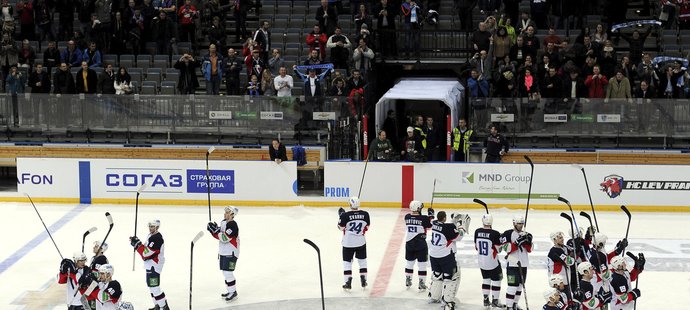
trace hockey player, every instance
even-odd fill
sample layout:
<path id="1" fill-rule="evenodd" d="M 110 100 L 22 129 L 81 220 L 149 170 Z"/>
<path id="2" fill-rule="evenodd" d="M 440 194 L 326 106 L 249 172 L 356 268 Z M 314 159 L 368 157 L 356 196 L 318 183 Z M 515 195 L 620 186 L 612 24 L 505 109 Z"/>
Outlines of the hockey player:
<path id="1" fill-rule="evenodd" d="M 493 217 L 489 214 L 485 214 L 482 218 L 483 227 L 479 228 L 475 231 L 474 238 L 475 248 L 478 253 L 478 264 L 483 278 L 482 289 L 484 300 L 484 307 L 488 309 L 489 307 L 500 308 L 504 307 L 499 302 L 499 298 L 501 282 L 503 277 L 502 268 L 498 259 L 498 254 L 501 247 L 500 240 L 500 233 L 492 229 Z"/>
<path id="2" fill-rule="evenodd" d="M 82 299 L 94 300 L 96 305 L 95 310 L 118 310 L 118 302 L 122 294 L 120 283 L 117 281 L 112 279 L 114 271 L 113 265 L 105 264 L 99 267 L 99 276 L 96 282 L 92 282 L 88 288 L 83 292 L 84 298 Z"/>
<path id="3" fill-rule="evenodd" d="M 108 248 L 108 244 L 103 242 L 102 246 L 100 241 L 94 241 L 93 245 L 93 249 L 94 255 L 92 258 L 90 266 L 91 270 L 97 278 L 97 276 L 99 267 L 104 264 L 108 264 L 109 262 L 107 258 L 104 254 Z"/>
<path id="4" fill-rule="evenodd" d="M 581 295 L 580 299 L 583 309 L 602 309 L 612 300 L 612 293 L 603 289 L 603 285 L 608 285 L 596 272 L 591 263 L 587 262 L 583 262 L 577 265 L 578 272 L 582 277 L 580 281 L 580 285 Z"/>
<path id="5" fill-rule="evenodd" d="M 460 268 L 455 259 L 455 254 L 457 251 L 456 242 L 461 240 L 463 236 L 467 233 L 471 218 L 466 214 L 459 214 L 452 217 L 452 223 L 446 223 L 447 217 L 445 211 L 438 212 L 438 219 L 432 222 L 432 230 L 429 253 L 433 275 L 429 295 L 431 302 L 442 302 L 445 309 L 455 310 L 455 296 L 458 290 L 461 273 Z"/>
<path id="6" fill-rule="evenodd" d="M 338 228 L 343 232 L 342 243 L 342 249 L 344 269 L 344 282 L 343 289 L 348 290 L 352 288 L 352 265 L 353 257 L 358 258 L 359 271 L 362 289 L 367 286 L 367 258 L 365 234 L 370 226 L 370 218 L 367 211 L 359 210 L 360 206 L 360 201 L 358 197 L 350 197 L 349 202 L 350 211 L 345 212 L 343 208 L 339 208 L 339 217 Z"/>
<path id="7" fill-rule="evenodd" d="M 610 307 L 611 310 L 626 310 L 633 309 L 634 301 L 641 296 L 640 290 L 631 286 L 631 281 L 635 281 L 639 275 L 643 270 L 646 261 L 643 254 L 640 253 L 632 271 L 628 272 L 625 260 L 622 256 L 616 256 L 611 259 L 612 274 L 611 287 L 613 290 L 613 298 Z"/>
<path id="8" fill-rule="evenodd" d="M 434 210 L 429 208 L 426 215 L 420 215 L 424 206 L 422 202 L 414 200 L 410 202 L 409 207 L 411 214 L 406 214 L 404 219 L 406 226 L 406 239 L 405 252 L 406 266 L 405 270 L 406 282 L 406 287 L 412 287 L 413 266 L 414 268 L 415 259 L 418 263 L 419 290 L 424 290 L 427 288 L 426 283 L 428 255 L 428 246 L 426 240 L 426 232 L 431 226 L 431 220 L 434 216 Z"/>
<path id="9" fill-rule="evenodd" d="M 66 301 L 68 306 L 68 310 L 83 310 L 83 306 L 81 300 L 81 295 L 79 292 L 79 287 L 78 280 L 85 274 L 90 273 L 90 270 L 85 266 L 87 258 L 85 254 L 80 252 L 74 252 L 73 259 L 65 258 L 61 261 L 58 282 L 60 284 L 67 284 L 67 297 Z"/>
<path id="10" fill-rule="evenodd" d="M 613 252 L 606 253 L 605 246 L 608 239 L 605 234 L 597 232 L 593 234 L 591 241 L 592 245 L 591 253 L 589 261 L 598 273 L 602 274 L 602 278 L 611 278 L 608 274 L 610 271 L 608 266 L 612 258 L 623 253 L 629 242 L 625 238 L 617 242 Z M 591 238 L 586 235 L 586 239 L 588 240 Z"/>
<path id="11" fill-rule="evenodd" d="M 219 266 L 223 274 L 227 291 L 220 295 L 227 301 L 236 300 L 238 294 L 236 290 L 236 280 L 234 272 L 239 255 L 239 245 L 240 245 L 238 224 L 234 219 L 240 210 L 236 207 L 227 205 L 224 209 L 224 217 L 219 226 L 214 222 L 208 222 L 207 229 L 215 239 L 219 240 Z"/>
<path id="12" fill-rule="evenodd" d="M 161 310 L 159 309 L 169 310 L 165 294 L 160 287 L 160 277 L 165 263 L 164 250 L 164 240 L 161 233 L 158 231 L 160 226 L 160 221 L 155 219 L 148 222 L 149 234 L 144 242 L 140 241 L 137 236 L 130 237 L 130 243 L 143 259 L 147 283 L 154 303 L 154 307 L 148 310 Z"/>
<path id="13" fill-rule="evenodd" d="M 571 275 L 570 271 L 571 267 L 575 262 L 575 258 L 568 255 L 568 250 L 564 243 L 564 233 L 560 232 L 552 232 L 550 236 L 553 243 L 553 245 L 547 256 L 547 264 L 548 276 L 559 275 L 565 279 L 570 279 Z M 568 281 L 567 286 L 572 282 Z"/>
<path id="14" fill-rule="evenodd" d="M 546 299 L 547 303 L 543 306 L 542 310 L 560 310 L 562 309 L 558 306 L 560 303 L 560 298 L 561 294 L 560 293 L 557 289 L 553 288 L 550 289 L 545 291 L 544 294 L 544 298 Z"/>
<path id="15" fill-rule="evenodd" d="M 565 310 L 580 310 L 579 303 L 572 298 L 572 292 L 566 283 L 565 279 L 561 275 L 557 274 L 554 274 L 549 277 L 548 281 L 550 286 L 558 291 L 560 295 L 559 302 L 556 302 L 556 306 L 560 309 Z"/>
<path id="16" fill-rule="evenodd" d="M 508 230 L 503 233 L 500 240 L 502 245 L 502 249 L 508 253 L 507 258 L 507 268 L 506 272 L 507 276 L 506 303 L 507 309 L 518 309 L 517 305 L 521 296 L 523 289 L 522 283 L 526 282 L 527 268 L 529 264 L 528 255 L 532 250 L 532 241 L 533 237 L 530 233 L 523 231 L 525 221 L 524 217 L 520 215 L 516 215 L 513 219 L 513 229 Z"/>

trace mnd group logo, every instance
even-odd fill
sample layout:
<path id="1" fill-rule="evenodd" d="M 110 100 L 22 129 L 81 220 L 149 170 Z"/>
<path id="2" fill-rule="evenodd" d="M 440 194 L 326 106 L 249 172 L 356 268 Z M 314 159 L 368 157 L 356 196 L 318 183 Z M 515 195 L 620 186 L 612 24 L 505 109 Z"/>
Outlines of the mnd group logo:
<path id="1" fill-rule="evenodd" d="M 672 181 L 650 180 L 628 180 L 619 175 L 612 174 L 605 177 L 603 181 L 599 184 L 600 190 L 607 194 L 611 198 L 615 198 L 621 195 L 622 191 L 637 190 L 669 191 L 685 191 L 690 190 L 690 181 Z"/>
<path id="2" fill-rule="evenodd" d="M 462 183 L 466 184 L 469 183 L 471 184 L 474 183 L 474 172 L 469 172 L 463 171 L 462 174 Z"/>

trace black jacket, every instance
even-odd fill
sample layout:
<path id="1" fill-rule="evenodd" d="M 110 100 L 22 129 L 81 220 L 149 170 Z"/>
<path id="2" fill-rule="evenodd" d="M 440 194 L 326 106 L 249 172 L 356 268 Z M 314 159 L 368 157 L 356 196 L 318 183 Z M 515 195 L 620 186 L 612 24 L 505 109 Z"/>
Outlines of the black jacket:
<path id="1" fill-rule="evenodd" d="M 506 154 L 509 149 L 509 145 L 507 141 L 503 135 L 499 134 L 496 136 L 489 135 L 484 142 L 484 146 L 486 147 L 486 155 L 496 156 L 496 157 L 500 156 L 500 151 L 503 150 Z"/>
<path id="2" fill-rule="evenodd" d="M 31 93 L 49 93 L 51 88 L 51 81 L 48 73 L 46 72 L 36 73 L 34 70 L 29 76 L 28 84 L 31 89 Z M 41 86 L 35 85 L 40 81 Z"/>
<path id="3" fill-rule="evenodd" d="M 573 81 L 569 74 L 563 79 L 562 92 L 562 98 L 571 98 L 572 83 Z M 588 90 L 585 84 L 583 79 L 578 77 L 576 83 L 576 98 L 586 98 L 588 95 Z"/>
<path id="4" fill-rule="evenodd" d="M 116 92 L 114 87 L 114 83 L 116 78 L 116 75 L 114 71 L 113 71 L 111 75 L 107 74 L 106 70 L 98 77 L 98 93 L 103 94 L 115 94 Z"/>
<path id="5" fill-rule="evenodd" d="M 86 83 L 88 87 L 87 91 L 84 86 L 83 69 L 82 69 L 77 72 L 75 82 L 77 93 L 81 93 L 94 94 L 97 92 L 98 86 L 98 80 L 97 73 L 93 70 L 89 68 L 87 72 Z"/>
<path id="6" fill-rule="evenodd" d="M 54 75 L 53 82 L 54 80 L 54 88 L 53 90 L 55 94 L 75 94 L 76 92 L 74 79 L 70 71 L 63 71 L 58 69 Z"/>
<path id="7" fill-rule="evenodd" d="M 286 161 L 288 160 L 285 146 L 281 143 L 280 142 L 278 149 L 274 149 L 272 143 L 269 147 L 269 154 L 271 161 L 275 161 L 277 158 L 283 160 L 281 161 Z"/>

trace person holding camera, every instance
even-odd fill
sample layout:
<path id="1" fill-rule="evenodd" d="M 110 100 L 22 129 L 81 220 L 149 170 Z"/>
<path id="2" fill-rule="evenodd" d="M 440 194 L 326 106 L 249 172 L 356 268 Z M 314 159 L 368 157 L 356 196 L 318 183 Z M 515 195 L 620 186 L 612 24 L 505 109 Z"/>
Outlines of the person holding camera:
<path id="1" fill-rule="evenodd" d="M 10 69 L 10 73 L 7 75 L 6 82 L 6 91 L 11 95 L 14 115 L 14 127 L 19 126 L 18 100 L 18 94 L 24 94 L 24 87 L 26 80 L 22 73 L 17 70 L 17 66 L 13 65 Z"/>
<path id="2" fill-rule="evenodd" d="M 180 94 L 194 94 L 196 90 L 199 86 L 197 77 L 196 73 L 199 66 L 199 63 L 195 60 L 193 56 L 189 54 L 183 54 L 177 62 L 175 63 L 174 68 L 179 70 L 180 74 L 178 82 L 178 89 L 180 92 Z"/>
<path id="3" fill-rule="evenodd" d="M 377 138 L 372 141 L 371 145 L 371 149 L 369 150 L 368 159 L 374 161 L 393 161 L 394 150 L 390 140 L 387 139 L 385 130 L 380 130 Z"/>

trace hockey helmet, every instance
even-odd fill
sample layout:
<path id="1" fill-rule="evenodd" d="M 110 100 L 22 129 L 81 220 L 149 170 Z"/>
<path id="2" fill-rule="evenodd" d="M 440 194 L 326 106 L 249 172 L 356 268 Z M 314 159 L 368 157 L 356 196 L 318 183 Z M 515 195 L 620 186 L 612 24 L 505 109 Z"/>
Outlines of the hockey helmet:
<path id="1" fill-rule="evenodd" d="M 75 252 L 73 255 L 73 259 L 75 263 L 79 261 L 85 261 L 87 260 L 87 256 L 82 252 Z"/>
<path id="2" fill-rule="evenodd" d="M 491 214 L 484 214 L 482 217 L 482 224 L 485 226 L 491 226 L 493 223 L 493 218 Z"/>
<path id="3" fill-rule="evenodd" d="M 543 295 L 545 300 L 548 302 L 550 301 L 555 302 L 557 301 L 557 297 L 555 297 L 560 295 L 560 293 L 557 289 L 553 288 L 552 288 L 545 291 L 544 291 Z"/>
<path id="4" fill-rule="evenodd" d="M 236 216 L 238 214 L 239 210 L 237 207 L 233 206 L 227 206 L 224 208 L 224 212 L 229 213 L 230 213 Z"/>
<path id="5" fill-rule="evenodd" d="M 93 246 L 94 244 L 94 252 L 100 245 L 101 251 L 102 252 L 106 252 L 108 248 L 109 247 L 107 243 L 103 243 L 102 246 L 100 241 L 94 241 Z"/>
<path id="6" fill-rule="evenodd" d="M 615 270 L 623 269 L 626 267 L 626 263 L 624 258 L 620 256 L 616 256 L 612 258 L 610 264 Z"/>
<path id="7" fill-rule="evenodd" d="M 560 238 L 564 238 L 564 236 L 563 232 L 557 231 L 556 232 L 552 232 L 550 235 L 551 240 L 555 242 L 560 236 Z"/>
<path id="8" fill-rule="evenodd" d="M 110 275 L 112 278 L 112 276 L 114 273 L 114 267 L 110 264 L 103 264 L 98 268 L 98 272 L 100 273 L 104 273 Z"/>
<path id="9" fill-rule="evenodd" d="M 593 268 L 591 263 L 587 262 L 583 262 L 579 264 L 578 263 L 577 270 L 580 275 L 584 275 L 586 271 L 587 272 L 591 272 L 592 267 Z"/>
<path id="10" fill-rule="evenodd" d="M 423 208 L 424 207 L 422 202 L 416 200 L 412 200 L 409 205 L 409 209 L 413 212 L 420 212 Z"/>
<path id="11" fill-rule="evenodd" d="M 513 218 L 513 223 L 514 225 L 519 224 L 523 224 L 525 223 L 525 219 L 524 216 L 520 215 L 515 215 Z"/>
<path id="12" fill-rule="evenodd" d="M 606 244 L 607 240 L 608 239 L 606 235 L 602 233 L 596 233 L 595 232 L 594 237 L 595 246 L 603 248 Z"/>
<path id="13" fill-rule="evenodd" d="M 561 284 L 565 284 L 563 278 L 560 274 L 552 274 L 549 278 L 549 284 L 552 288 Z"/>
<path id="14" fill-rule="evenodd" d="M 154 226 L 158 228 L 159 226 L 160 228 L 160 220 L 156 219 L 154 219 L 149 221 L 148 226 L 150 227 Z"/>
<path id="15" fill-rule="evenodd" d="M 357 210 L 355 209 L 359 209 L 360 205 L 360 201 L 358 197 L 354 196 L 349 198 L 349 203 L 350 209 Z"/>
<path id="16" fill-rule="evenodd" d="M 120 302 L 118 306 L 118 310 L 134 310 L 134 306 L 129 302 Z"/>

